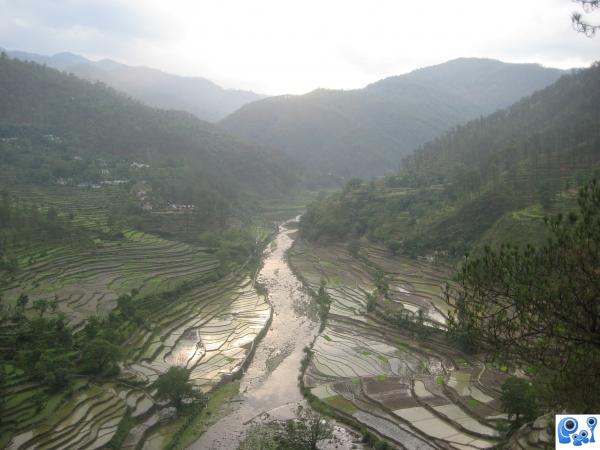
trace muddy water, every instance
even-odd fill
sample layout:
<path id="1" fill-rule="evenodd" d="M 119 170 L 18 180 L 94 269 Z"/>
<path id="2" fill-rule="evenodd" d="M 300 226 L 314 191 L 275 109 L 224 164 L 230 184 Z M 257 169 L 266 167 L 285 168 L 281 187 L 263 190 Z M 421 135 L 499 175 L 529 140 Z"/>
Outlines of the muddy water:
<path id="1" fill-rule="evenodd" d="M 300 363 L 304 355 L 303 348 L 313 340 L 318 330 L 318 324 L 309 317 L 310 299 L 307 294 L 303 292 L 301 283 L 290 270 L 285 258 L 285 253 L 293 243 L 294 230 L 287 227 L 293 222 L 289 221 L 282 225 L 279 232 L 264 254 L 264 263 L 257 280 L 267 288 L 269 300 L 273 308 L 273 316 L 272 323 L 267 333 L 258 346 L 252 361 L 241 380 L 239 399 L 229 406 L 231 411 L 208 429 L 190 448 L 208 450 L 230 450 L 236 448 L 250 422 L 259 417 L 287 418 L 297 403 L 303 400 L 299 390 L 297 378 L 300 370 Z"/>

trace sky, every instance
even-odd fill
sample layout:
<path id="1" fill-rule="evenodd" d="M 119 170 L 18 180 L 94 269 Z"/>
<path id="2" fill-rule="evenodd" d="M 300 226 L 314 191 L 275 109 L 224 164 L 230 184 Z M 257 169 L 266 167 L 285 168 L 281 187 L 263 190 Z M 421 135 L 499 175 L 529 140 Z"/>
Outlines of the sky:
<path id="1" fill-rule="evenodd" d="M 0 0 L 0 47 L 49 55 L 67 50 L 94 59 L 110 58 L 126 64 L 149 66 L 180 75 L 206 77 L 225 87 L 251 90 L 269 95 L 305 93 L 316 88 L 354 89 L 388 76 L 397 75 L 459 57 L 488 57 L 510 62 L 532 62 L 559 68 L 584 67 L 600 59 L 600 36 L 591 39 L 573 31 L 570 18 L 572 12 L 583 10 L 572 0 L 503 0 L 499 2 L 475 0 L 199 0 Z M 598 11 L 584 17 L 595 23 L 600 23 L 600 15 Z"/>

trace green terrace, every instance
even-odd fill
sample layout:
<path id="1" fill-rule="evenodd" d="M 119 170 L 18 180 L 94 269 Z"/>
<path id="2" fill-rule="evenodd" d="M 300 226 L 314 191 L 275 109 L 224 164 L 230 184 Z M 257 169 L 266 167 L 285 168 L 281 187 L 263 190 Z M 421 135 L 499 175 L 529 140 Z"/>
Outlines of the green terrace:
<path id="1" fill-rule="evenodd" d="M 324 328 L 312 345 L 310 362 L 303 376 L 303 382 L 313 400 L 323 405 L 338 418 L 368 430 L 406 449 L 437 448 L 477 449 L 494 447 L 501 436 L 496 426 L 506 419 L 500 404 L 500 385 L 507 375 L 488 366 L 477 358 L 464 354 L 449 344 L 438 330 L 444 328 L 448 310 L 443 298 L 444 287 L 451 273 L 448 268 L 431 262 L 394 256 L 384 247 L 362 242 L 358 255 L 352 257 L 345 246 L 340 244 L 316 246 L 304 240 L 298 240 L 290 252 L 290 264 L 314 293 L 324 281 L 325 291 L 331 303 Z M 387 297 L 380 296 L 374 309 L 369 310 L 368 299 L 376 290 L 376 271 L 384 272 L 389 288 Z M 395 315 L 406 318 L 397 324 L 384 319 Z M 420 326 L 411 326 L 420 316 L 423 321 Z"/>
<path id="2" fill-rule="evenodd" d="M 135 288 L 142 295 L 173 290 L 186 283 L 202 278 L 210 277 L 220 264 L 203 249 L 186 244 L 134 231 L 125 231 L 122 239 L 115 241 L 95 240 L 95 248 L 83 249 L 68 247 L 59 248 L 36 259 L 29 258 L 31 263 L 5 281 L 3 295 L 11 303 L 22 293 L 27 293 L 31 300 L 42 299 L 57 303 L 58 311 L 66 313 L 72 325 L 79 326 L 91 315 L 105 315 L 116 306 L 116 301 L 119 295 L 128 293 Z"/>
<path id="3" fill-rule="evenodd" d="M 254 283 L 255 262 L 250 254 L 223 253 L 197 244 L 200 227 L 182 227 L 183 214 L 171 214 L 165 219 L 158 213 L 146 213 L 150 217 L 157 217 L 164 236 L 141 231 L 128 225 L 128 214 L 111 217 L 111 210 L 127 204 L 130 195 L 123 187 L 111 186 L 95 189 L 60 186 L 18 186 L 11 187 L 12 207 L 29 208 L 33 205 L 44 215 L 52 208 L 66 224 L 69 234 L 53 241 L 33 234 L 9 242 L 17 260 L 16 269 L 0 271 L 0 291 L 3 309 L 9 316 L 0 324 L 0 346 L 9 353 L 15 342 L 21 339 L 33 340 L 24 354 L 17 353 L 14 360 L 6 360 L 0 368 L 4 378 L 0 426 L 0 447 L 12 449 L 104 448 L 117 440 L 123 448 L 139 448 L 158 431 L 169 442 L 188 424 L 176 419 L 165 429 L 160 415 L 165 405 L 156 401 L 153 383 L 172 366 L 186 367 L 190 372 L 190 381 L 201 393 L 219 392 L 220 385 L 239 376 L 271 316 L 271 308 L 265 295 L 259 294 Z M 48 385 L 42 366 L 34 365 L 35 373 L 29 373 L 27 358 L 36 358 L 35 339 L 46 339 L 22 334 L 21 328 L 61 325 L 62 316 L 68 329 L 70 348 L 61 355 L 71 372 L 65 385 L 58 389 Z M 96 328 L 109 337 L 119 355 L 117 371 L 91 373 L 85 366 L 88 336 L 98 332 Z M 256 249 L 271 234 L 262 222 L 252 228 Z M 188 233 L 190 243 L 163 237 L 183 237 L 183 231 Z M 41 342 L 42 352 L 55 352 L 50 343 Z"/>

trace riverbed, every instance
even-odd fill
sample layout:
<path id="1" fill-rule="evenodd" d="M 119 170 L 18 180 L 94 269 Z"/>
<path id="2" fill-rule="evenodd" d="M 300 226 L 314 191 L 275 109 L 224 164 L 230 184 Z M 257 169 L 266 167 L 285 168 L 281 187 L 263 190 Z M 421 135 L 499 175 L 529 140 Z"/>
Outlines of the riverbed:
<path id="1" fill-rule="evenodd" d="M 250 424 L 259 420 L 291 418 L 297 405 L 304 402 L 298 386 L 298 378 L 304 347 L 312 342 L 318 332 L 318 320 L 312 312 L 311 297 L 304 291 L 301 283 L 292 272 L 286 260 L 286 252 L 293 245 L 295 233 L 295 219 L 282 224 L 276 236 L 263 254 L 263 265 L 257 277 L 257 282 L 266 288 L 273 311 L 273 318 L 268 331 L 258 345 L 252 361 L 241 378 L 240 395 L 235 401 L 224 407 L 228 410 L 223 417 L 211 426 L 190 448 L 200 450 L 230 450 L 236 448 Z M 338 442 L 339 448 L 344 448 L 343 441 L 348 441 L 352 438 L 339 427 L 336 434 L 343 442 Z"/>

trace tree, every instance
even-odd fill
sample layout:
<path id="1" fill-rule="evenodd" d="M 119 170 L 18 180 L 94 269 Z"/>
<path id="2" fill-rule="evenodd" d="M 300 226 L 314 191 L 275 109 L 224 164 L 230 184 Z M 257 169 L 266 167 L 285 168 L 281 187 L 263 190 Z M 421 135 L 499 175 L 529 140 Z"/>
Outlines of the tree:
<path id="1" fill-rule="evenodd" d="M 49 307 L 50 305 L 48 301 L 43 299 L 39 299 L 34 301 L 33 305 L 33 309 L 37 310 L 39 313 L 39 317 L 41 318 Z"/>
<path id="2" fill-rule="evenodd" d="M 84 346 L 81 352 L 82 356 L 82 362 L 85 369 L 93 373 L 100 374 L 108 374 L 117 371 L 118 373 L 118 366 L 117 364 L 121 357 L 121 351 L 119 347 L 104 339 L 100 338 L 95 338 Z"/>
<path id="3" fill-rule="evenodd" d="M 68 356 L 56 350 L 46 350 L 40 357 L 34 368 L 34 376 L 42 381 L 52 389 L 57 390 L 65 387 L 68 385 L 71 375 L 72 363 Z"/>
<path id="4" fill-rule="evenodd" d="M 391 252 L 394 255 L 398 254 L 402 247 L 402 243 L 401 241 L 392 239 L 392 240 L 387 241 L 386 244 L 387 247 Z"/>
<path id="5" fill-rule="evenodd" d="M 134 303 L 132 295 L 124 294 L 118 297 L 117 302 L 119 310 L 126 320 L 130 320 L 140 324 L 144 321 L 138 313 L 136 306 Z"/>
<path id="6" fill-rule="evenodd" d="M 326 280 L 322 277 L 316 299 L 317 304 L 319 309 L 320 327 L 320 331 L 324 330 L 329 311 L 331 304 L 331 298 L 326 290 Z"/>
<path id="7" fill-rule="evenodd" d="M 39 390 L 31 397 L 32 404 L 33 403 L 34 404 L 35 412 L 37 413 L 41 412 L 45 405 L 47 400 L 47 397 L 43 391 Z"/>
<path id="8" fill-rule="evenodd" d="M 594 37 L 598 29 L 600 29 L 600 25 L 594 25 L 589 23 L 585 21 L 580 13 L 574 12 L 572 15 L 572 23 L 575 30 L 581 33 L 583 33 L 588 37 Z M 596 9 L 600 7 L 600 0 L 574 0 L 581 4 L 583 8 L 586 13 L 590 13 Z"/>
<path id="9" fill-rule="evenodd" d="M 425 312 L 422 308 L 419 308 L 413 324 L 414 330 L 416 334 L 419 339 L 424 339 L 428 337 L 431 332 L 431 328 L 427 324 L 427 320 Z"/>
<path id="10" fill-rule="evenodd" d="M 51 301 L 49 305 L 50 309 L 53 314 L 57 314 L 56 313 L 58 309 L 58 305 L 59 299 L 57 295 L 55 295 L 53 301 Z"/>
<path id="11" fill-rule="evenodd" d="M 6 318 L 7 308 L 4 301 L 4 297 L 0 294 L 0 323 Z"/>
<path id="12" fill-rule="evenodd" d="M 509 420 L 514 416 L 514 426 L 519 427 L 523 422 L 532 421 L 537 417 L 538 411 L 534 390 L 532 384 L 527 380 L 515 377 L 510 377 L 502 384 L 502 389 L 501 400 L 505 411 L 508 415 Z"/>
<path id="13" fill-rule="evenodd" d="M 282 422 L 276 420 L 251 427 L 246 434 L 239 448 L 243 450 L 269 450 L 273 449 L 286 450 L 313 450 L 317 449 L 317 444 L 321 441 L 333 438 L 333 428 L 329 420 L 325 419 L 322 415 L 313 411 L 306 407 L 299 406 L 295 412 L 295 418 Z"/>
<path id="14" fill-rule="evenodd" d="M 28 295 L 21 293 L 17 300 L 17 309 L 22 313 L 24 313 L 24 311 L 29 301 L 29 299 Z"/>
<path id="15" fill-rule="evenodd" d="M 377 450 L 386 450 L 390 449 L 390 447 L 388 443 L 384 441 L 380 440 L 375 444 L 374 449 Z"/>
<path id="16" fill-rule="evenodd" d="M 349 252 L 352 257 L 356 258 L 359 256 L 360 248 L 360 241 L 357 239 L 351 239 L 348 243 L 347 247 Z"/>
<path id="17" fill-rule="evenodd" d="M 359 178 L 352 178 L 345 185 L 343 190 L 344 194 L 348 193 L 362 185 L 362 180 Z"/>
<path id="18" fill-rule="evenodd" d="M 600 184 L 594 181 L 579 191 L 579 215 L 572 213 L 566 218 L 560 215 L 547 222 L 552 236 L 539 248 L 528 246 L 524 249 L 504 244 L 498 252 L 487 248 L 480 259 L 467 258 L 458 274 L 458 287 L 448 290 L 446 299 L 456 309 L 450 314 L 449 331 L 452 336 L 467 337 L 468 343 L 487 353 L 493 358 L 522 368 L 532 375 L 532 381 L 547 406 L 584 412 L 600 408 L 600 385 L 596 382 L 600 368 Z"/>
<path id="19" fill-rule="evenodd" d="M 279 449 L 276 439 L 276 427 L 267 425 L 254 425 L 247 430 L 243 439 L 238 448 L 240 450 L 275 450 Z"/>
<path id="20" fill-rule="evenodd" d="M 8 397 L 5 392 L 5 385 L 7 377 L 6 368 L 3 362 L 0 362 L 0 425 L 4 423 L 3 419 L 5 416 L 4 412 L 6 407 L 6 401 Z"/>
<path id="21" fill-rule="evenodd" d="M 182 407 L 184 399 L 195 398 L 197 397 L 194 392 L 192 384 L 189 381 L 189 372 L 186 368 L 173 366 L 165 373 L 159 376 L 155 384 L 157 391 L 156 398 L 160 400 L 167 400 L 173 403 L 178 410 Z"/>
<path id="22" fill-rule="evenodd" d="M 388 297 L 389 291 L 389 287 L 388 280 L 385 273 L 381 269 L 377 269 L 375 274 L 374 281 L 378 294 L 386 298 Z"/>
<path id="23" fill-rule="evenodd" d="M 378 291 L 374 291 L 371 293 L 366 293 L 365 295 L 367 312 L 372 312 L 375 310 L 377 303 L 377 296 L 376 292 Z"/>
<path id="24" fill-rule="evenodd" d="M 283 428 L 278 434 L 277 439 L 280 444 L 279 448 L 283 448 L 291 450 L 315 450 L 319 441 L 333 438 L 333 428 L 329 420 L 325 419 L 321 414 L 315 412 L 310 409 L 299 406 L 295 413 L 297 418 L 288 420 Z"/>

